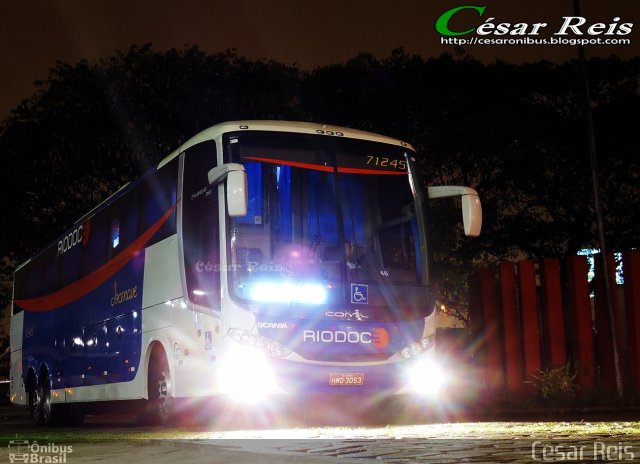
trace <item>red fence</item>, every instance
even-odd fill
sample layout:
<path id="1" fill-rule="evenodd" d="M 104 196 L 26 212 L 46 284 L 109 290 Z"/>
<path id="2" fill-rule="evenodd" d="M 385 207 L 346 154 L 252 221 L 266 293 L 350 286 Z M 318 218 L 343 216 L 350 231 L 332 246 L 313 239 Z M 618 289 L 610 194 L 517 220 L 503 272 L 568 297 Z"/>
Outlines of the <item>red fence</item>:
<path id="1" fill-rule="evenodd" d="M 519 401 L 532 395 L 531 379 L 542 371 L 565 366 L 569 361 L 581 394 L 587 397 L 594 397 L 596 393 L 606 398 L 615 395 L 616 387 L 612 340 L 600 261 L 596 255 L 595 279 L 589 284 L 587 257 L 575 256 L 562 263 L 557 259 L 546 259 L 539 261 L 503 262 L 496 268 L 485 269 L 472 277 L 470 283 L 470 312 L 473 359 L 481 377 L 480 381 L 488 393 L 498 395 L 506 394 L 511 400 Z M 623 253 L 623 268 L 624 286 L 615 284 L 615 266 L 613 253 L 608 258 L 617 345 L 625 393 L 635 396 L 640 392 L 640 249 Z"/>

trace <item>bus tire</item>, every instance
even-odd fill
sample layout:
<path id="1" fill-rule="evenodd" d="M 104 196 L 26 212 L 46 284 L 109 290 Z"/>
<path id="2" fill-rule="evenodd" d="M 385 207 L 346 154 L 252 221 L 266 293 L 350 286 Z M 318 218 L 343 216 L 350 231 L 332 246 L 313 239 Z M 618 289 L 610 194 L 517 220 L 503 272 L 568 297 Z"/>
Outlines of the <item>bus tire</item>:
<path id="1" fill-rule="evenodd" d="M 148 374 L 148 399 L 145 406 L 145 411 L 143 418 L 145 425 L 168 425 L 173 421 L 174 415 L 174 400 L 172 397 L 172 382 L 166 356 L 162 350 L 154 350 L 150 360 Z"/>
<path id="2" fill-rule="evenodd" d="M 34 417 L 37 425 L 48 426 L 56 426 L 60 418 L 56 406 L 52 404 L 51 397 L 51 385 L 48 373 L 45 369 L 41 374 L 37 389 L 37 401 L 36 414 Z"/>
<path id="3" fill-rule="evenodd" d="M 34 374 L 31 371 L 28 376 L 27 387 L 28 404 L 29 412 L 34 421 L 37 425 L 41 425 L 41 412 L 40 414 L 41 403 L 39 395 L 39 388 Z"/>

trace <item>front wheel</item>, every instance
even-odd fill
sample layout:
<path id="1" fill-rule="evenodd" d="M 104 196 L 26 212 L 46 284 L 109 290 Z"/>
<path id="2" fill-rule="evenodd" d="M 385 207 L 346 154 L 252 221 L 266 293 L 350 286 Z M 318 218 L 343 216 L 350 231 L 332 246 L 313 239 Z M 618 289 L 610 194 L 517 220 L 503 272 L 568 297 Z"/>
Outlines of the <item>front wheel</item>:
<path id="1" fill-rule="evenodd" d="M 143 418 L 143 422 L 147 425 L 167 425 L 172 422 L 174 414 L 174 401 L 172 397 L 172 383 L 168 363 L 164 354 L 152 357 L 150 364 L 148 378 L 148 399 L 146 402 Z"/>

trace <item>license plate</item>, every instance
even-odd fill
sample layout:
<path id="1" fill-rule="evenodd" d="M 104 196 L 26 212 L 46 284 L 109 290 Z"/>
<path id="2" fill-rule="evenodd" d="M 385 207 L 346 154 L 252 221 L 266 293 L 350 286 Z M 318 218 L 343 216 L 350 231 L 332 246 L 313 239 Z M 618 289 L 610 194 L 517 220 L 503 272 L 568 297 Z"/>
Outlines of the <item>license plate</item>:
<path id="1" fill-rule="evenodd" d="M 331 373 L 329 381 L 330 386 L 360 386 L 364 384 L 364 373 Z"/>

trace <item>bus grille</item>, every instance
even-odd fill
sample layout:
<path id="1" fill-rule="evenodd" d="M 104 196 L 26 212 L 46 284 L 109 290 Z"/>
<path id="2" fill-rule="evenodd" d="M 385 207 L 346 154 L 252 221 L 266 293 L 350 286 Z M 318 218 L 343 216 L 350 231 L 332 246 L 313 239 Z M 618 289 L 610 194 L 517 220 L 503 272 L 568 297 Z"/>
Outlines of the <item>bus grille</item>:
<path id="1" fill-rule="evenodd" d="M 351 362 L 366 362 L 383 361 L 391 357 L 393 353 L 322 353 L 317 352 L 313 353 L 304 354 L 303 357 L 308 360 L 317 361 Z"/>

